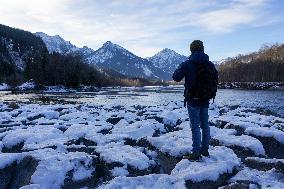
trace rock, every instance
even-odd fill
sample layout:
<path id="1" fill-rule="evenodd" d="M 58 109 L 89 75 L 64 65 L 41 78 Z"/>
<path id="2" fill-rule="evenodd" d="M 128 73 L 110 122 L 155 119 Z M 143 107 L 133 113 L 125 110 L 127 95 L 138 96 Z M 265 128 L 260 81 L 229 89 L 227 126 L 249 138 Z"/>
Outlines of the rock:
<path id="1" fill-rule="evenodd" d="M 157 149 L 146 139 L 148 138 L 142 138 L 138 140 L 135 140 L 130 138 L 126 138 L 124 139 L 124 143 L 125 145 L 136 146 L 143 147 L 153 151 L 157 151 Z"/>
<path id="2" fill-rule="evenodd" d="M 237 125 L 231 124 L 226 124 L 224 128 L 227 129 L 235 129 L 237 131 L 236 135 L 240 135 L 244 134 L 245 129 Z"/>
<path id="3" fill-rule="evenodd" d="M 181 161 L 182 157 L 173 157 L 169 155 L 162 152 L 158 151 L 158 157 L 157 155 L 158 162 L 160 165 L 161 169 L 160 173 L 170 174 L 171 172 L 175 167 L 177 163 Z"/>
<path id="4" fill-rule="evenodd" d="M 134 106 L 133 107 L 137 110 L 142 110 L 146 108 L 146 106 L 136 105 Z"/>
<path id="5" fill-rule="evenodd" d="M 261 186 L 257 183 L 250 181 L 237 181 L 233 183 L 231 183 L 229 184 L 221 187 L 218 189 L 250 189 L 252 188 L 257 189 L 261 189 Z"/>
<path id="6" fill-rule="evenodd" d="M 255 153 L 251 150 L 247 148 L 244 148 L 240 146 L 233 145 L 231 146 L 227 146 L 227 147 L 232 149 L 237 156 L 243 160 L 247 157 L 250 156 L 255 156 Z"/>
<path id="7" fill-rule="evenodd" d="M 72 146 L 67 146 L 66 148 L 68 152 L 84 152 L 91 155 L 98 155 L 98 153 L 94 150 L 96 149 L 92 147 L 88 147 L 80 145 L 70 145 Z"/>
<path id="8" fill-rule="evenodd" d="M 156 173 L 156 174 L 160 173 L 160 166 L 156 165 L 152 165 L 154 166 L 150 166 L 149 168 L 142 170 L 137 169 L 131 166 L 127 166 L 127 170 L 128 170 L 130 178 L 131 177 L 142 176 Z"/>
<path id="9" fill-rule="evenodd" d="M 20 108 L 19 107 L 19 106 L 16 102 L 12 102 L 8 104 L 8 108 L 12 109 L 12 110 Z"/>
<path id="10" fill-rule="evenodd" d="M 104 135 L 113 133 L 111 132 L 112 128 L 108 129 L 103 129 L 97 133 L 100 133 Z"/>
<path id="11" fill-rule="evenodd" d="M 0 171 L 0 188 L 3 189 L 7 188 L 12 189 L 17 189 L 30 183 L 31 177 L 35 171 L 38 164 L 38 161 L 33 158 L 34 157 L 28 156 L 23 158 L 19 163 L 15 162 Z"/>
<path id="12" fill-rule="evenodd" d="M 73 178 L 74 170 L 70 170 L 72 171 L 67 172 L 64 182 L 63 186 L 60 188 L 65 189 L 80 189 L 84 187 L 91 188 L 95 188 L 98 184 L 99 179 L 97 175 L 97 171 L 94 171 L 92 172 L 90 177 L 80 180 L 73 180 Z M 97 164 L 98 160 L 96 156 L 94 156 L 93 162 L 93 166 L 95 166 Z"/>
<path id="13" fill-rule="evenodd" d="M 284 158 L 284 145 L 275 139 L 276 138 L 271 137 L 267 137 L 257 136 L 253 134 L 248 134 L 251 136 L 256 138 L 262 143 L 268 157 L 271 158 L 280 158 L 278 159 Z"/>
<path id="14" fill-rule="evenodd" d="M 266 171 L 270 170 L 274 168 L 275 169 L 283 174 L 284 174 L 284 160 L 282 159 L 269 159 L 253 157 L 247 157 L 244 162 L 246 166 L 251 167 L 249 168 L 256 169 L 262 171 Z"/>
<path id="15" fill-rule="evenodd" d="M 125 118 L 122 117 L 111 117 L 109 118 L 105 121 L 114 125 L 115 125 L 121 120 Z"/>
<path id="16" fill-rule="evenodd" d="M 24 145 L 24 142 L 22 142 L 14 146 L 10 147 L 9 148 L 4 145 L 3 149 L 2 147 L 2 152 L 5 153 L 20 153 L 24 151 L 22 149 Z"/>
<path id="17" fill-rule="evenodd" d="M 215 125 L 217 127 L 223 129 L 228 122 L 221 120 L 216 120 Z"/>
<path id="18" fill-rule="evenodd" d="M 35 115 L 27 117 L 28 121 L 33 121 L 42 117 L 44 117 L 44 115 L 40 114 L 36 114 L 38 115 Z"/>
<path id="19" fill-rule="evenodd" d="M 163 118 L 162 117 L 154 116 L 150 116 L 146 118 L 149 119 L 154 119 L 158 122 L 161 123 L 163 123 Z"/>
<path id="20" fill-rule="evenodd" d="M 223 185 L 224 185 L 224 183 L 236 173 L 236 170 L 234 170 L 233 173 L 225 173 L 219 176 L 217 180 L 216 181 L 204 180 L 206 181 L 197 182 L 189 181 L 191 180 L 186 181 L 186 187 L 192 189 L 215 189 Z"/>
<path id="21" fill-rule="evenodd" d="M 11 123 L 5 123 L 7 124 L 4 123 L 0 124 L 0 128 L 10 128 L 22 125 L 18 123 L 9 122 Z"/>
<path id="22" fill-rule="evenodd" d="M 166 131 L 166 133 L 177 131 L 182 130 L 182 128 L 174 126 L 167 124 L 165 124 L 164 127 Z"/>
<path id="23" fill-rule="evenodd" d="M 250 156 L 256 156 L 254 152 L 250 149 L 240 146 L 234 145 L 226 145 L 222 144 L 219 140 L 213 138 L 210 140 L 210 144 L 213 146 L 225 146 L 233 150 L 236 155 L 243 160 L 247 157 Z"/>
<path id="24" fill-rule="evenodd" d="M 5 189 L 8 188 L 8 187 L 10 183 L 13 178 L 13 174 L 15 171 L 16 162 L 15 162 L 10 165 L 6 167 L 5 168 L 0 170 L 0 187 L 1 189 Z"/>
<path id="25" fill-rule="evenodd" d="M 97 145 L 96 142 L 86 139 L 82 137 L 81 138 L 74 140 L 76 139 L 72 140 L 71 140 L 64 144 L 68 146 L 73 145 L 83 145 L 88 147 L 89 146 L 95 146 Z"/>

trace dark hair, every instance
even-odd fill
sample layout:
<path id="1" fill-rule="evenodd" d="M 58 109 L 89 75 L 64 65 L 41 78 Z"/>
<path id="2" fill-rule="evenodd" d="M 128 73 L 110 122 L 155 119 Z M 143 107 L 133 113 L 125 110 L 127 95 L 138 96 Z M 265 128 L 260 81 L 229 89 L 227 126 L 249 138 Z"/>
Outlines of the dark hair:
<path id="1" fill-rule="evenodd" d="M 202 51 L 203 53 L 204 49 L 203 42 L 200 40 L 194 40 L 190 45 L 190 50 L 191 52 Z"/>

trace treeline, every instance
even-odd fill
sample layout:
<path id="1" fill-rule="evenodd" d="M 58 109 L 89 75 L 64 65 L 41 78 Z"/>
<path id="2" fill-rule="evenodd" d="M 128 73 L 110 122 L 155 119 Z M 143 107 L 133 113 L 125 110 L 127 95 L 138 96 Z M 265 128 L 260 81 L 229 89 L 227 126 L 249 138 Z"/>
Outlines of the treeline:
<path id="1" fill-rule="evenodd" d="M 94 67 L 84 63 L 79 55 L 63 55 L 56 53 L 50 54 L 41 38 L 29 32 L 22 30 L 13 28 L 0 24 L 0 83 L 6 83 L 15 86 L 28 80 L 32 79 L 39 85 L 63 85 L 69 87 L 76 87 L 80 85 L 99 85 L 104 82 L 104 76 L 97 71 Z"/>
<path id="2" fill-rule="evenodd" d="M 0 82 L 4 82 L 12 85 L 16 85 L 30 78 L 37 78 L 38 81 L 43 81 L 41 77 L 41 68 L 47 63 L 49 54 L 47 49 L 43 41 L 38 37 L 29 32 L 22 30 L 13 28 L 0 24 Z"/>
<path id="3" fill-rule="evenodd" d="M 236 57 L 232 58 L 228 58 L 224 63 L 220 64 L 218 69 L 219 71 L 219 78 L 221 82 L 284 82 L 284 44 L 281 45 L 277 44 L 271 45 L 265 45 L 257 52 L 246 55 L 240 55 Z"/>

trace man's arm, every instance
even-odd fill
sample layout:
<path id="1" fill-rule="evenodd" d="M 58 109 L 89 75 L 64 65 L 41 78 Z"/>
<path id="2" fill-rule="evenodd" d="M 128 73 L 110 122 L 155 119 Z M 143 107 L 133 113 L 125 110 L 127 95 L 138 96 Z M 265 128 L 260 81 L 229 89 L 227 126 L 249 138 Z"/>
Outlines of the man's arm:
<path id="1" fill-rule="evenodd" d="M 174 81 L 179 82 L 188 74 L 188 68 L 187 70 L 188 65 L 188 61 L 184 61 L 186 62 L 181 63 L 178 68 L 177 68 L 173 74 L 174 75 L 172 77 Z"/>

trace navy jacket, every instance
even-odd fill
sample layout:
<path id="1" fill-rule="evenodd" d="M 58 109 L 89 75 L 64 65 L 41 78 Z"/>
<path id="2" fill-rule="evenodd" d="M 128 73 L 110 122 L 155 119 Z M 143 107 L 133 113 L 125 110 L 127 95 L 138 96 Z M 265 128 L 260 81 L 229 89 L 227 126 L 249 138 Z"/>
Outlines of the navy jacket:
<path id="1" fill-rule="evenodd" d="M 172 77 L 174 81 L 179 82 L 184 78 L 185 78 L 185 85 L 184 83 L 185 89 L 190 90 L 195 87 L 196 83 L 197 73 L 197 69 L 195 64 L 205 64 L 209 63 L 212 64 L 209 60 L 209 56 L 203 52 L 201 51 L 196 51 L 198 52 L 193 52 L 189 58 L 184 62 L 180 64 L 178 68 L 174 72 Z M 188 101 L 188 105 L 195 107 L 209 107 L 209 100 L 201 101 L 191 98 Z"/>

